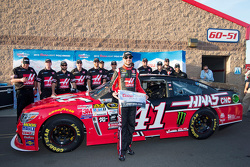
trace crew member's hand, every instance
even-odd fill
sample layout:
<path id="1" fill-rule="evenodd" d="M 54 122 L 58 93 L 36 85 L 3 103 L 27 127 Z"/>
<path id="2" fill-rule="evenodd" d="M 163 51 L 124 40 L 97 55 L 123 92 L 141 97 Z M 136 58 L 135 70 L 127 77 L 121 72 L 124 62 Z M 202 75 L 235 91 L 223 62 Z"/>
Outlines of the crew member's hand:
<path id="1" fill-rule="evenodd" d="M 117 92 L 113 92 L 112 94 L 114 98 L 118 99 L 119 101 L 118 94 Z"/>
<path id="2" fill-rule="evenodd" d="M 35 96 L 37 93 L 37 89 L 34 89 L 33 92 Z"/>
<path id="3" fill-rule="evenodd" d="M 146 101 L 149 97 L 148 94 L 147 96 L 146 94 Z"/>
<path id="4" fill-rule="evenodd" d="M 51 97 L 55 97 L 57 94 L 56 93 L 52 93 Z"/>
<path id="5" fill-rule="evenodd" d="M 27 77 L 23 77 L 22 79 L 21 77 L 21 82 L 23 82 L 23 83 L 27 81 L 28 81 Z"/>
<path id="6" fill-rule="evenodd" d="M 42 91 L 41 93 L 41 89 L 39 92 L 39 95 L 41 95 Z"/>

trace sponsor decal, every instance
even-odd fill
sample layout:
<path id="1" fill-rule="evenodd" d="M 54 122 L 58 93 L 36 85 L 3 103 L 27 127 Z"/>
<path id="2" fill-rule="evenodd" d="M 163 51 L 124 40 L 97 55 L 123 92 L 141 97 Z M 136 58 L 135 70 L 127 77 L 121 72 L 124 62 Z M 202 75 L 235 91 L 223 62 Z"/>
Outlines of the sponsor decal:
<path id="1" fill-rule="evenodd" d="M 188 129 L 186 128 L 180 128 L 178 129 L 174 129 L 170 130 L 170 129 L 166 131 L 166 133 L 170 133 L 181 132 L 188 131 Z"/>
<path id="2" fill-rule="evenodd" d="M 22 84 L 26 85 L 33 85 L 34 83 L 35 78 L 35 74 L 22 74 L 24 75 L 22 76 L 27 78 L 27 81 Z"/>
<path id="3" fill-rule="evenodd" d="M 88 119 L 92 118 L 93 114 L 85 114 L 87 115 L 82 115 L 80 119 Z"/>
<path id="4" fill-rule="evenodd" d="M 82 111 L 82 115 L 90 115 L 91 114 L 92 116 L 92 105 L 79 105 L 78 104 L 77 109 L 81 109 Z"/>
<path id="5" fill-rule="evenodd" d="M 117 121 L 117 114 L 113 114 L 109 116 L 110 123 L 111 122 Z"/>
<path id="6" fill-rule="evenodd" d="M 219 99 L 220 99 L 219 96 L 226 95 L 227 95 L 227 92 L 221 92 L 223 93 L 219 93 L 208 95 L 203 95 L 203 96 L 201 95 L 189 96 L 190 100 L 184 101 L 180 101 L 172 102 L 171 107 L 184 106 L 188 106 L 188 108 L 195 108 L 205 106 L 205 107 L 208 106 L 214 106 L 218 105 Z"/>
<path id="7" fill-rule="evenodd" d="M 34 136 L 23 136 L 24 139 L 29 139 L 34 140 Z"/>
<path id="8" fill-rule="evenodd" d="M 25 140 L 26 147 L 27 146 L 34 146 L 34 140 Z"/>
<path id="9" fill-rule="evenodd" d="M 125 84 L 125 87 L 134 87 L 134 82 L 135 78 L 125 78 L 125 82 L 124 80 Z"/>
<path id="10" fill-rule="evenodd" d="M 239 96 L 237 94 L 233 94 L 232 96 L 232 100 L 234 103 L 238 103 L 239 101 Z"/>
<path id="11" fill-rule="evenodd" d="M 64 78 L 66 79 L 60 79 L 60 88 L 63 89 L 69 88 L 69 83 L 70 79 L 68 78 Z"/>
<path id="12" fill-rule="evenodd" d="M 29 123 L 24 123 L 23 126 L 32 127 L 36 128 L 37 124 Z"/>
<path id="13" fill-rule="evenodd" d="M 49 77 L 44 77 L 44 87 L 51 87 L 52 83 L 52 81 L 53 77 L 51 76 Z"/>
<path id="14" fill-rule="evenodd" d="M 221 97 L 220 99 L 220 103 L 223 104 L 230 104 L 231 102 L 231 97 L 227 96 L 228 97 Z"/>
<path id="15" fill-rule="evenodd" d="M 37 128 L 30 124 L 27 124 L 27 126 L 23 125 L 22 130 L 22 135 L 29 135 L 34 136 L 35 134 L 35 128 Z"/>
<path id="16" fill-rule="evenodd" d="M 108 117 L 99 117 L 98 120 L 100 122 L 107 122 L 108 121 Z"/>
<path id="17" fill-rule="evenodd" d="M 93 75 L 92 78 L 92 84 L 95 85 L 101 85 L 101 83 L 102 75 Z"/>
<path id="18" fill-rule="evenodd" d="M 233 114 L 228 114 L 228 119 L 229 121 L 233 120 L 240 119 L 240 116 L 237 116 Z"/>
<path id="19" fill-rule="evenodd" d="M 95 104 L 94 103 L 93 108 L 105 108 L 105 104 Z"/>
<path id="20" fill-rule="evenodd" d="M 117 129 L 118 127 L 118 122 L 109 122 L 108 125 L 108 129 Z"/>
<path id="21" fill-rule="evenodd" d="M 64 108 L 60 108 L 62 109 L 58 109 L 53 111 L 48 114 L 49 115 L 53 114 L 57 112 L 61 112 L 60 113 L 63 111 L 70 112 L 70 113 L 74 113 L 75 111 L 70 109 Z"/>
<path id="22" fill-rule="evenodd" d="M 116 114 L 119 112 L 115 109 L 116 110 L 108 110 L 108 113 L 109 115 Z"/>
<path id="23" fill-rule="evenodd" d="M 118 104 L 116 103 L 108 103 L 107 105 L 108 109 L 117 109 L 118 108 Z"/>
<path id="24" fill-rule="evenodd" d="M 185 121 L 186 113 L 184 112 L 178 112 L 178 116 L 177 121 L 178 126 L 183 125 L 184 121 Z"/>
<path id="25" fill-rule="evenodd" d="M 93 112 L 98 112 L 107 110 L 104 108 L 95 108 L 94 107 Z"/>
<path id="26" fill-rule="evenodd" d="M 94 108 L 93 111 L 93 116 L 102 116 L 107 115 L 107 111 L 94 111 Z"/>
<path id="27" fill-rule="evenodd" d="M 85 76 L 81 75 L 82 76 L 75 76 L 76 85 L 84 85 L 85 84 L 84 80 L 85 82 Z"/>
<path id="28" fill-rule="evenodd" d="M 100 102 L 103 103 L 105 102 L 108 103 L 112 102 L 112 98 L 107 98 L 109 99 L 100 99 Z"/>
<path id="29" fill-rule="evenodd" d="M 225 114 L 223 113 L 221 113 L 220 117 L 220 121 L 223 122 L 225 121 Z"/>

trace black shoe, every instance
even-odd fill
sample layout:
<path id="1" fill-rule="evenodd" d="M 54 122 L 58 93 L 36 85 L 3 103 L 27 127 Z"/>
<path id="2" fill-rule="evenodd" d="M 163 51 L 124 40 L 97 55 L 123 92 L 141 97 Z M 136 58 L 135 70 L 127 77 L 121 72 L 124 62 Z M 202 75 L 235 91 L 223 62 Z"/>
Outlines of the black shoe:
<path id="1" fill-rule="evenodd" d="M 130 147 L 127 151 L 128 154 L 130 155 L 134 155 L 135 153 Z"/>
<path id="2" fill-rule="evenodd" d="M 125 155 L 119 155 L 119 160 L 121 161 L 125 161 Z"/>

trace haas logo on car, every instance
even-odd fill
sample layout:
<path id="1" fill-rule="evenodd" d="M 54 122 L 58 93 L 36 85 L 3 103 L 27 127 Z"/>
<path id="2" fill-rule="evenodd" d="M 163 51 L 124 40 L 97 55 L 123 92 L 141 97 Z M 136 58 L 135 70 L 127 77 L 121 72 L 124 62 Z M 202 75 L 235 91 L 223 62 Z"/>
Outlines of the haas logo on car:
<path id="1" fill-rule="evenodd" d="M 48 77 L 44 77 L 44 87 L 51 87 L 52 83 L 52 78 L 53 80 L 52 76 Z"/>
<path id="2" fill-rule="evenodd" d="M 60 88 L 65 89 L 65 88 L 69 88 L 69 83 L 70 79 L 68 78 L 64 78 L 66 79 L 60 79 Z"/>
<path id="3" fill-rule="evenodd" d="M 136 78 L 125 78 L 125 82 L 124 80 L 125 84 L 125 87 L 134 87 L 134 79 Z"/>
<path id="4" fill-rule="evenodd" d="M 94 75 L 92 78 L 92 84 L 95 85 L 100 85 L 101 83 L 101 81 L 102 75 Z"/>
<path id="5" fill-rule="evenodd" d="M 34 84 L 35 74 L 23 74 L 23 77 L 25 77 L 29 80 L 25 82 L 24 81 L 24 85 L 33 85 Z"/>
<path id="6" fill-rule="evenodd" d="M 82 76 L 75 76 L 76 85 L 84 85 L 85 76 L 81 75 Z"/>

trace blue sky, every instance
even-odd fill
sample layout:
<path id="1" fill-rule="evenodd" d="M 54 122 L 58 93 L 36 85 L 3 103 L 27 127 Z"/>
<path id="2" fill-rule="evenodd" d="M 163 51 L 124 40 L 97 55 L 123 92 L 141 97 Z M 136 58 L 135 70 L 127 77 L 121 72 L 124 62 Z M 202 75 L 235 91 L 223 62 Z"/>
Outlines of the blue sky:
<path id="1" fill-rule="evenodd" d="M 250 5 L 250 0 L 196 0 L 196 1 L 206 5 L 222 12 L 236 18 L 249 24 L 250 24 L 250 9 L 249 11 Z M 248 40 L 247 43 L 247 53 L 246 64 L 250 64 L 250 40 Z"/>

